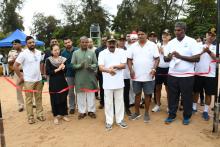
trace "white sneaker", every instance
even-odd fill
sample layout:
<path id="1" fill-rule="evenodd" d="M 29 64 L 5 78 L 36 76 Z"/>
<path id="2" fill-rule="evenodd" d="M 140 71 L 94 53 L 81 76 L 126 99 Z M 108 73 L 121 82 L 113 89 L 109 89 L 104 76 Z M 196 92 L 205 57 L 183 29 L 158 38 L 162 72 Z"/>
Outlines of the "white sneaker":
<path id="1" fill-rule="evenodd" d="M 167 112 L 169 115 L 169 108 L 167 106 Z"/>
<path id="2" fill-rule="evenodd" d="M 156 104 L 152 110 L 152 112 L 159 112 L 160 110 L 160 106 L 157 105 Z"/>

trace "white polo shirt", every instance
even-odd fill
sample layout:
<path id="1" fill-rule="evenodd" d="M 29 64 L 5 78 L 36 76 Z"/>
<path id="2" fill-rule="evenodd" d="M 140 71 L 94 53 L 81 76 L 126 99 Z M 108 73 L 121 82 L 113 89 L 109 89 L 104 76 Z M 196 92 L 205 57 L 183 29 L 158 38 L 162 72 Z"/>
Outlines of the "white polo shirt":
<path id="1" fill-rule="evenodd" d="M 108 48 L 100 52 L 98 59 L 98 65 L 104 65 L 105 68 L 108 68 L 112 66 L 122 64 L 126 64 L 127 60 L 125 51 L 121 49 L 116 48 L 114 52 L 115 53 L 110 52 Z M 124 81 L 123 70 L 117 70 L 115 75 L 113 76 L 108 73 L 104 72 L 102 72 L 103 78 L 103 89 L 116 89 L 123 88 L 124 86 Z"/>
<path id="2" fill-rule="evenodd" d="M 123 68 L 123 71 L 124 79 L 130 79 L 130 72 L 126 61 L 126 66 L 124 70 Z M 126 59 L 127 61 L 127 58 L 128 50 L 124 50 L 124 51 L 126 54 Z"/>
<path id="3" fill-rule="evenodd" d="M 23 69 L 23 73 L 24 81 L 29 82 L 36 82 L 41 80 L 42 78 L 41 76 L 40 65 L 42 57 L 41 56 L 41 51 L 40 51 L 36 49 L 34 53 L 28 49 L 25 49 L 24 51 L 20 53 L 16 60 L 16 62 L 21 64 Z"/>
<path id="4" fill-rule="evenodd" d="M 196 55 L 201 53 L 201 51 L 195 39 L 191 38 L 192 37 L 185 36 L 183 40 L 182 41 L 178 41 L 177 38 L 172 39 L 165 48 L 164 56 L 166 56 L 170 53 L 174 52 L 175 51 L 179 53 L 180 55 L 185 56 L 191 56 Z M 186 77 L 195 76 L 192 74 L 183 74 L 186 73 L 192 73 L 196 72 L 194 70 L 195 64 L 194 62 L 190 62 L 175 58 L 176 57 L 173 57 L 170 62 L 169 67 L 169 74 L 176 77 Z"/>
<path id="5" fill-rule="evenodd" d="M 160 61 L 158 67 L 163 68 L 169 68 L 169 62 L 165 62 L 164 59 L 164 54 L 161 54 L 160 52 Z M 166 49 L 165 46 L 167 45 L 163 45 L 161 46 L 163 49 L 163 52 L 166 52 L 164 50 Z"/>
<path id="6" fill-rule="evenodd" d="M 150 81 L 154 80 L 150 74 L 154 65 L 155 60 L 154 59 L 158 57 L 159 57 L 159 53 L 158 48 L 156 44 L 148 40 L 147 41 L 143 47 L 140 46 L 139 42 L 134 43 L 129 49 L 128 52 L 128 57 L 129 59 L 133 59 L 133 67 L 135 74 L 135 79 L 132 80 L 136 81 L 142 81 L 140 82 Z"/>
<path id="7" fill-rule="evenodd" d="M 209 54 L 207 53 L 203 53 L 200 57 L 200 61 L 196 63 L 195 68 L 195 72 L 200 72 L 205 73 L 209 71 L 209 66 L 210 68 L 210 72 L 207 74 L 202 74 L 198 76 L 213 77 L 217 76 L 216 75 L 216 63 L 211 63 L 212 59 L 213 60 Z M 210 45 L 209 49 L 212 53 L 216 54 L 216 45 Z M 204 44 L 206 45 L 200 45 L 200 49 L 202 53 L 203 49 L 204 48 L 208 45 Z"/>

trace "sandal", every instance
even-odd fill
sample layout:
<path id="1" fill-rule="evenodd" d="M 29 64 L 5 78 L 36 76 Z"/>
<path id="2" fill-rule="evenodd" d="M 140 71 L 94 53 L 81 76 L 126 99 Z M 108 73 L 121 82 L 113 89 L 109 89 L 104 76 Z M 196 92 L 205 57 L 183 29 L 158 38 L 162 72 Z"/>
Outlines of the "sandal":
<path id="1" fill-rule="evenodd" d="M 45 121 L 46 120 L 45 117 L 41 116 L 36 118 L 40 121 Z"/>
<path id="2" fill-rule="evenodd" d="M 69 122 L 70 120 L 67 116 L 63 116 L 62 119 L 65 121 Z"/>
<path id="3" fill-rule="evenodd" d="M 29 124 L 34 124 L 35 122 L 34 118 L 29 118 L 28 121 Z"/>
<path id="4" fill-rule="evenodd" d="M 54 118 L 54 123 L 55 125 L 59 125 L 59 121 L 57 117 Z"/>
<path id="5" fill-rule="evenodd" d="M 78 116 L 78 118 L 79 120 L 84 118 L 86 115 L 86 113 L 80 113 Z"/>
<path id="6" fill-rule="evenodd" d="M 88 116 L 89 116 L 94 119 L 96 118 L 96 114 L 93 112 L 88 112 Z"/>

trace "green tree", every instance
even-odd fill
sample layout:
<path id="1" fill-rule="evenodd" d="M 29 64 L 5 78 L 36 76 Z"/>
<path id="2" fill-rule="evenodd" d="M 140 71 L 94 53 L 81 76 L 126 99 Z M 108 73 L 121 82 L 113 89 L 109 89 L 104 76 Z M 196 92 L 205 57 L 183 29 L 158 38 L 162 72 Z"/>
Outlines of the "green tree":
<path id="1" fill-rule="evenodd" d="M 59 35 L 59 31 L 61 28 L 59 27 L 60 21 L 61 20 L 57 20 L 54 16 L 44 16 L 44 14 L 42 13 L 38 13 L 33 16 L 33 24 L 32 22 L 33 28 L 31 30 L 31 34 L 36 36 L 38 38 L 36 39 L 43 40 L 45 43 L 48 47 L 51 36 L 52 37 L 57 37 Z"/>
<path id="2" fill-rule="evenodd" d="M 173 28 L 173 24 L 179 14 L 178 11 L 180 11 L 180 7 L 177 2 L 176 0 L 123 0 L 122 4 L 118 7 L 118 12 L 116 17 L 115 17 L 112 29 L 122 32 L 130 32 L 136 28 L 139 27 L 145 28 L 145 31 L 150 32 L 150 31 L 154 31 L 160 34 L 164 28 Z"/>
<path id="3" fill-rule="evenodd" d="M 187 22 L 187 32 L 190 36 L 195 37 L 200 36 L 204 36 L 208 29 L 212 27 L 216 27 L 217 19 L 217 11 L 216 0 L 188 0 L 187 7 L 187 17 L 185 21 Z"/>
<path id="4" fill-rule="evenodd" d="M 67 28 L 69 33 L 67 34 L 67 36 L 70 36 L 74 34 L 69 34 L 72 33 L 73 33 L 79 37 L 80 36 L 85 35 L 89 36 L 89 31 L 90 25 L 94 23 L 98 23 L 100 26 L 102 34 L 104 32 L 105 32 L 108 27 L 110 23 L 110 20 L 109 15 L 100 4 L 101 0 L 84 0 L 80 1 L 80 4 L 73 0 L 73 1 L 67 3 L 63 3 L 61 6 L 65 14 L 67 23 L 64 27 L 65 28 Z"/>
<path id="5" fill-rule="evenodd" d="M 5 33 L 11 32 L 17 29 L 25 30 L 24 29 L 23 22 L 23 18 L 16 12 L 17 8 L 19 10 L 22 8 L 23 0 L 10 0 L 10 2 L 9 2 L 6 0 L 4 0 L 1 6 L 1 13 L 0 18 L 1 22 L 0 24 L 3 31 Z"/>

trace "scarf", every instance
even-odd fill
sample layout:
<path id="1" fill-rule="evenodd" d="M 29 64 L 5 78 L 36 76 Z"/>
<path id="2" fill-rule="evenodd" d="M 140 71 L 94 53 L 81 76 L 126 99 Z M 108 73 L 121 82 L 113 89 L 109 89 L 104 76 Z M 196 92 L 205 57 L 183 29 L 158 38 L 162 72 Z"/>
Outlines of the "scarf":
<path id="1" fill-rule="evenodd" d="M 53 66 L 58 67 L 62 64 L 67 60 L 65 57 L 59 56 L 59 57 L 55 59 L 51 56 L 47 58 L 49 59 L 49 60 Z"/>

